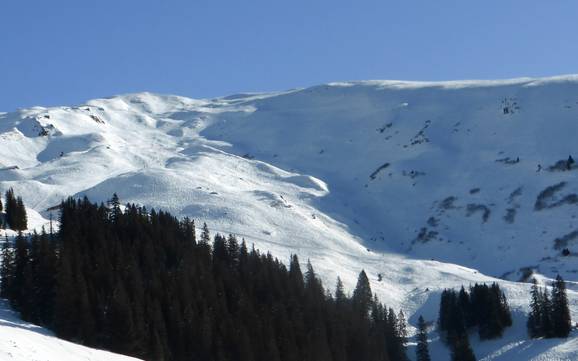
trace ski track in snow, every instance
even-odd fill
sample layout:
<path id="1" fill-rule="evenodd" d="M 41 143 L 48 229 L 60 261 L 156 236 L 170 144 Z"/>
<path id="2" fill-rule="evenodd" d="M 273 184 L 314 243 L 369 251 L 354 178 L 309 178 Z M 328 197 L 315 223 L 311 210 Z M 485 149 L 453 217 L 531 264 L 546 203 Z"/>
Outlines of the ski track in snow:
<path id="1" fill-rule="evenodd" d="M 544 79 L 523 78 L 503 81 L 423 82 L 376 81 L 336 83 L 278 93 L 238 95 L 206 100 L 142 93 L 94 100 L 76 107 L 30 108 L 0 115 L 0 192 L 13 187 L 29 208 L 30 223 L 34 228 L 49 227 L 50 209 L 67 196 L 87 196 L 94 201 L 106 201 L 116 191 L 123 202 L 132 202 L 196 219 L 198 228 L 205 221 L 213 232 L 233 233 L 286 262 L 294 252 L 304 264 L 310 259 L 327 288 L 333 288 L 337 275 L 351 291 L 362 268 L 367 271 L 373 291 L 390 307 L 403 309 L 413 326 L 421 313 L 428 322 L 436 319 L 441 289 L 482 282 L 498 282 L 505 289 L 514 315 L 514 324 L 500 340 L 480 342 L 474 334 L 471 341 L 479 360 L 578 360 L 578 340 L 575 333 L 566 340 L 527 340 L 525 329 L 529 284 L 517 282 L 529 266 L 544 283 L 560 272 L 568 282 L 573 318 L 578 319 L 577 241 L 572 235 L 578 228 L 576 169 L 565 171 L 548 168 L 575 151 L 578 128 L 578 75 Z M 114 356 L 55 339 L 48 332 L 18 320 L 3 304 L 0 322 L 0 360 L 109 360 Z M 432 360 L 449 359 L 449 353 L 434 331 L 430 333 Z M 561 257 L 562 247 L 572 250 L 569 257 Z M 564 181 L 555 192 L 544 191 Z M 413 343 L 408 353 L 413 358 Z"/>

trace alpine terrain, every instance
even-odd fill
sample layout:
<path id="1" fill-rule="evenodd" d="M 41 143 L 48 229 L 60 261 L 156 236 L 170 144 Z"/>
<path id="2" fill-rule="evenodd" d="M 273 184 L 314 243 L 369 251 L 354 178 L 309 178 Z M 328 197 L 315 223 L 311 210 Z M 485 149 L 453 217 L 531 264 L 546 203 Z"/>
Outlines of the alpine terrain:
<path id="1" fill-rule="evenodd" d="M 449 360 L 449 350 L 435 330 L 442 290 L 496 281 L 505 293 L 512 312 L 513 326 L 505 330 L 502 338 L 487 341 L 471 335 L 471 345 L 478 360 L 578 360 L 578 333 L 574 329 L 568 338 L 529 339 L 526 328 L 532 278 L 547 286 L 559 274 L 566 280 L 573 324 L 578 318 L 578 165 L 572 159 L 578 156 L 578 76 L 561 76 L 556 78 L 437 82 L 372 81 L 334 83 L 276 93 L 240 94 L 205 100 L 147 93 L 130 94 L 88 101 L 84 105 L 47 108 L 37 107 L 0 114 L 0 193 L 13 188 L 27 207 L 29 230 L 58 226 L 58 204 L 67 197 L 85 197 L 96 202 L 105 202 L 116 192 L 123 204 L 129 202 L 207 223 L 212 233 L 232 234 L 286 262 L 295 253 L 304 264 L 310 259 L 325 286 L 332 289 L 339 275 L 350 294 L 362 269 L 368 274 L 372 290 L 385 305 L 402 310 L 408 318 L 410 338 L 407 356 L 414 360 L 416 328 L 420 314 L 429 326 L 431 360 Z M 4 305 L 0 312 L 0 358 L 8 360 L 113 360 L 111 355 L 58 340 L 47 330 L 22 322 Z M 16 232 L 2 229 L 1 234 L 13 237 Z"/>

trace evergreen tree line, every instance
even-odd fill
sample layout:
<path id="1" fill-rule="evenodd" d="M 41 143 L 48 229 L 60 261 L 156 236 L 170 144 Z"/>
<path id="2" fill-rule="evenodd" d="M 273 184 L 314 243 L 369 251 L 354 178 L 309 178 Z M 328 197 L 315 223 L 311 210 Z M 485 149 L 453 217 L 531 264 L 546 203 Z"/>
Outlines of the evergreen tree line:
<path id="1" fill-rule="evenodd" d="M 490 286 L 483 284 L 476 284 L 469 288 L 469 293 L 463 286 L 459 292 L 449 289 L 442 292 L 440 304 L 438 325 L 444 339 L 451 349 L 453 360 L 467 361 L 476 359 L 469 343 L 468 332 L 476 328 L 481 339 L 491 339 L 501 337 L 504 329 L 512 325 L 512 319 L 508 303 L 504 294 L 495 282 Z"/>
<path id="2" fill-rule="evenodd" d="M 528 317 L 527 324 L 528 334 L 533 338 L 543 337 L 548 338 L 556 337 L 563 338 L 567 337 L 571 330 L 571 319 L 566 291 L 566 286 L 562 277 L 558 275 L 556 279 L 552 284 L 551 293 L 549 297 L 547 289 L 538 287 L 536 279 L 533 279 L 533 284 L 531 290 L 530 312 Z"/>
<path id="3" fill-rule="evenodd" d="M 168 213 L 129 205 L 122 212 L 116 195 L 109 206 L 93 204 L 87 200 L 68 199 L 61 204 L 61 224 L 58 234 L 34 234 L 30 237 L 18 236 L 12 247 L 6 242 L 2 251 L 0 296 L 7 298 L 24 319 L 51 328 L 60 338 L 149 360 L 322 361 L 405 361 L 406 332 L 404 315 L 382 305 L 373 294 L 366 274 L 362 270 L 352 296 L 346 295 L 340 279 L 332 295 L 325 289 L 310 263 L 303 275 L 297 256 L 291 256 L 289 268 L 269 254 L 263 254 L 232 236 L 215 235 L 212 243 L 208 228 L 204 225 L 199 240 L 195 235 L 195 223 L 188 219 L 179 220 Z"/>
<path id="4" fill-rule="evenodd" d="M 476 284 L 469 288 L 469 293 L 463 286 L 459 292 L 452 290 L 446 290 L 442 291 L 439 314 L 439 329 L 444 332 L 445 336 L 448 341 L 453 337 L 466 333 L 470 329 L 477 328 L 480 339 L 491 339 L 501 337 L 504 329 L 512 325 L 512 319 L 508 303 L 504 294 L 496 282 L 490 286 L 483 284 Z"/>
<path id="5" fill-rule="evenodd" d="M 27 230 L 27 216 L 24 204 L 22 199 L 20 196 L 16 197 L 12 188 L 10 188 L 5 195 L 5 227 L 18 231 Z M 0 199 L 0 213 L 4 208 L 4 207 Z"/>

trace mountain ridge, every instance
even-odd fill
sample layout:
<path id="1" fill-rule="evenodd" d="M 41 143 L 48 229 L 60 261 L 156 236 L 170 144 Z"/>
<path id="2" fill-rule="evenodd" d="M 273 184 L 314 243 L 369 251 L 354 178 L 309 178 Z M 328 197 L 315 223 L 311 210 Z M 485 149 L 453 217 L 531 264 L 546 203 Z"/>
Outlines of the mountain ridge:
<path id="1" fill-rule="evenodd" d="M 527 308 L 529 285 L 517 282 L 532 269 L 542 282 L 560 273 L 569 281 L 571 299 L 576 300 L 576 261 L 573 251 L 574 231 L 578 229 L 575 207 L 576 192 L 575 171 L 555 168 L 574 151 L 572 135 L 578 128 L 578 75 L 545 78 L 523 78 L 499 81 L 412 82 L 387 81 L 339 82 L 276 93 L 245 94 L 201 100 L 141 92 L 94 100 L 75 107 L 30 108 L 0 115 L 0 143 L 2 147 L 0 192 L 12 186 L 30 208 L 34 227 L 47 223 L 50 208 L 67 196 L 87 196 L 94 201 L 105 201 L 116 191 L 124 202 L 133 202 L 206 222 L 214 232 L 233 233 L 284 260 L 294 252 L 305 262 L 309 257 L 329 288 L 339 274 L 348 289 L 352 289 L 359 270 L 367 270 L 374 290 L 388 305 L 404 309 L 414 323 L 420 313 L 429 320 L 435 320 L 440 289 L 478 282 L 499 281 L 504 287 L 514 310 L 515 326 L 503 341 L 474 343 L 476 352 L 482 352 L 486 360 L 501 360 L 505 348 L 521 349 L 535 342 L 525 340 L 523 314 Z M 562 248 L 570 248 L 570 256 L 562 256 Z M 448 352 L 438 344 L 436 354 Z"/>

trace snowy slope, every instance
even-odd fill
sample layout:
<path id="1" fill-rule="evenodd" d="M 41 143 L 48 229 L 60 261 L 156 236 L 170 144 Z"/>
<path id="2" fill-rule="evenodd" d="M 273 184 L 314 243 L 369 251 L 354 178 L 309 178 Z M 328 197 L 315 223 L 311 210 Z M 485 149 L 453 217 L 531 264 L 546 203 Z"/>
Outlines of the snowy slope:
<path id="1" fill-rule="evenodd" d="M 548 168 L 576 151 L 574 135 L 578 133 L 578 76 L 556 78 L 432 83 L 385 81 L 337 83 L 279 93 L 237 95 L 205 101 L 143 93 L 94 100 L 78 107 L 34 108 L 0 114 L 0 192 L 12 186 L 37 215 L 33 225 L 47 224 L 51 208 L 69 195 L 86 196 L 95 201 L 105 201 L 116 191 L 122 200 L 162 209 L 207 223 L 214 232 L 233 233 L 284 260 L 296 252 L 304 263 L 309 257 L 327 286 L 332 286 L 338 274 L 351 290 L 362 267 L 371 278 L 373 290 L 390 306 L 404 309 L 413 324 L 420 314 L 432 322 L 436 317 L 440 289 L 501 278 L 515 315 L 515 325 L 502 340 L 486 342 L 473 341 L 479 360 L 578 360 L 577 339 L 526 341 L 524 314 L 527 310 L 528 284 L 516 282 L 531 268 L 545 281 L 559 272 L 569 281 L 577 281 L 578 199 L 577 168 L 566 171 Z M 578 284 L 570 283 L 573 316 L 578 320 Z M 431 344 L 437 359 L 447 359 L 448 350 L 438 342 Z M 569 248 L 572 255 L 562 258 L 561 249 Z"/>
<path id="2" fill-rule="evenodd" d="M 136 359 L 107 352 L 89 348 L 58 339 L 50 332 L 37 326 L 21 321 L 15 313 L 10 310 L 7 302 L 3 301 L 0 304 L 0 360 L 21 361 L 77 361 L 81 360 L 90 361 L 137 361 Z"/>

